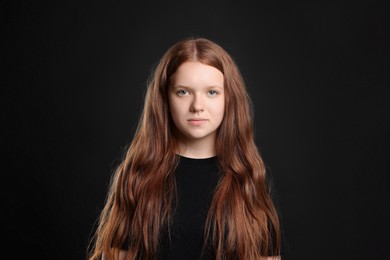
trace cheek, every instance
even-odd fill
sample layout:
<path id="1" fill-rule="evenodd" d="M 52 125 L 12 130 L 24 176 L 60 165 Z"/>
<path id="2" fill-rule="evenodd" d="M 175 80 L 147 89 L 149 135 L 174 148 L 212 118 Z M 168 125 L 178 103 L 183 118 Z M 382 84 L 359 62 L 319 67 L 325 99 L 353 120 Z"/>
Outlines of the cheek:
<path id="1" fill-rule="evenodd" d="M 178 118 L 181 114 L 183 110 L 183 107 L 179 102 L 170 100 L 170 105 L 169 103 L 170 111 L 171 115 L 173 119 Z"/>
<path id="2" fill-rule="evenodd" d="M 223 117 L 225 108 L 224 100 L 221 100 L 221 101 L 215 104 L 214 103 L 213 110 L 215 115 L 219 117 Z"/>

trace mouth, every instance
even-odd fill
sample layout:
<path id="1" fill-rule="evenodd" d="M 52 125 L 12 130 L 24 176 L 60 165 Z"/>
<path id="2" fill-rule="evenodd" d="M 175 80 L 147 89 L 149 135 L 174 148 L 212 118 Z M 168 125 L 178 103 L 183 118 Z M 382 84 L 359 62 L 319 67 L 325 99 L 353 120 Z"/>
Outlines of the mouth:
<path id="1" fill-rule="evenodd" d="M 191 119 L 186 120 L 188 121 L 207 121 L 207 119 L 201 118 L 195 118 Z"/>
<path id="2" fill-rule="evenodd" d="M 206 122 L 207 121 L 209 120 L 202 118 L 195 118 L 193 119 L 189 119 L 187 120 L 190 125 L 200 125 Z"/>

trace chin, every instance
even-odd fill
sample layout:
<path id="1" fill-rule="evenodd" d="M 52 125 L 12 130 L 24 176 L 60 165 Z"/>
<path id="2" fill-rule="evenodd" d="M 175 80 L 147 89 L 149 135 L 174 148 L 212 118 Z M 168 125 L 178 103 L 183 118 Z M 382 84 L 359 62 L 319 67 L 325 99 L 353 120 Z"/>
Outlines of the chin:
<path id="1" fill-rule="evenodd" d="M 210 137 L 210 135 L 213 133 L 204 133 L 200 134 L 199 132 L 199 134 L 189 133 L 190 134 L 186 134 L 185 137 L 188 140 L 197 141 L 195 140 L 200 140 Z"/>

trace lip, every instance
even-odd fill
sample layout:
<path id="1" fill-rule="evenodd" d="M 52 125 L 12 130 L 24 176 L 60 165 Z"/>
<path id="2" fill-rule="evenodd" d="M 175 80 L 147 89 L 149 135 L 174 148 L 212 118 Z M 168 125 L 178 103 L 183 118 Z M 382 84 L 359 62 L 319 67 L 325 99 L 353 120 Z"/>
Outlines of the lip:
<path id="1" fill-rule="evenodd" d="M 209 120 L 202 118 L 192 118 L 194 119 L 189 119 L 187 120 L 190 125 L 200 125 Z"/>

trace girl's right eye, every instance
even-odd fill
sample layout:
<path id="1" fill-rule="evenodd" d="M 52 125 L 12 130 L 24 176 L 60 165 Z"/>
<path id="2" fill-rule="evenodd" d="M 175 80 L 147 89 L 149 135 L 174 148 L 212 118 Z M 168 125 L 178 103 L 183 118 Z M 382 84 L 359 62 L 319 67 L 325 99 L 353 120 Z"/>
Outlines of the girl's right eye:
<path id="1" fill-rule="evenodd" d="M 188 94 L 188 91 L 186 90 L 177 90 L 176 94 L 177 92 L 177 95 L 182 96 L 184 96 Z"/>

